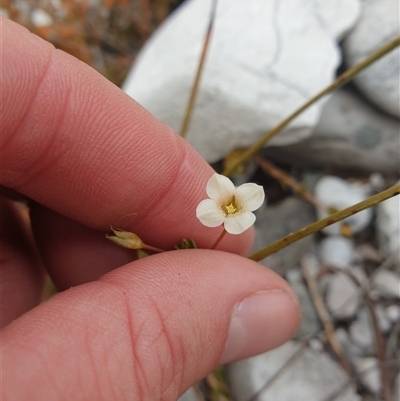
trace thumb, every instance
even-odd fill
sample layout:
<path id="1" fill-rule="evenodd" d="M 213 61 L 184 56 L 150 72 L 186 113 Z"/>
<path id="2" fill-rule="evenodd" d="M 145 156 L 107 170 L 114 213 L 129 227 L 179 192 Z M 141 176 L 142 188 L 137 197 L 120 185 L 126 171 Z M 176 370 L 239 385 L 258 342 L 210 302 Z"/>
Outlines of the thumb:
<path id="1" fill-rule="evenodd" d="M 63 399 L 86 400 L 175 400 L 189 387 L 214 369 L 216 365 L 253 355 L 273 348 L 288 340 L 297 328 L 299 317 L 297 298 L 283 279 L 254 262 L 236 255 L 218 251 L 200 250 L 179 250 L 149 257 L 128 264 L 109 273 L 96 281 L 66 290 L 16 320 L 3 330 L 3 369 L 4 400 L 59 400 Z"/>

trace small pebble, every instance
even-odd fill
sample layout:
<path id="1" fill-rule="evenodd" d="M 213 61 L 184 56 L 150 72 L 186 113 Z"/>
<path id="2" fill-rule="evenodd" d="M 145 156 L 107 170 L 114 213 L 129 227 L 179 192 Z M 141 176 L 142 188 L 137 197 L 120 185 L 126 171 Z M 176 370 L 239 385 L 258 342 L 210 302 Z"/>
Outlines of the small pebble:
<path id="1" fill-rule="evenodd" d="M 353 317 L 360 305 L 360 288 L 354 283 L 352 279 L 345 274 L 341 273 L 335 273 L 330 276 L 327 285 L 326 303 L 329 309 L 336 319 L 347 319 Z"/>
<path id="2" fill-rule="evenodd" d="M 320 340 L 316 338 L 311 338 L 309 342 L 309 345 L 311 349 L 317 352 L 322 352 L 324 349 L 324 347 Z"/>
<path id="3" fill-rule="evenodd" d="M 382 270 L 377 271 L 372 278 L 372 284 L 375 289 L 384 297 L 395 298 L 400 298 L 400 275 L 392 271 L 388 270 Z"/>
<path id="4" fill-rule="evenodd" d="M 381 384 L 380 373 L 377 359 L 372 357 L 367 357 L 363 358 L 358 358 L 354 360 L 354 364 L 359 375 L 361 382 L 372 392 L 376 394 L 380 393 L 381 389 Z"/>
<path id="5" fill-rule="evenodd" d="M 355 321 L 351 323 L 349 330 L 350 337 L 353 342 L 360 347 L 368 350 L 372 350 L 374 345 L 374 336 L 372 328 L 367 318 L 362 318 L 364 317 L 360 316 Z"/>
<path id="6" fill-rule="evenodd" d="M 369 178 L 369 182 L 371 186 L 372 189 L 376 191 L 382 191 L 384 188 L 385 184 L 385 180 L 382 174 L 377 172 L 374 172 L 373 174 L 372 172 Z"/>
<path id="7" fill-rule="evenodd" d="M 347 268 L 351 263 L 354 250 L 354 246 L 352 241 L 348 238 L 341 236 L 336 235 L 332 235 L 325 238 L 321 241 L 319 245 L 320 257 L 322 264 L 328 266 L 332 266 L 340 268 Z"/>
<path id="8" fill-rule="evenodd" d="M 395 323 L 399 321 L 400 321 L 400 305 L 393 304 L 386 307 L 386 310 L 385 310 L 387 318 L 392 322 Z"/>
<path id="9" fill-rule="evenodd" d="M 31 22 L 37 27 L 47 27 L 52 25 L 53 24 L 53 20 L 51 16 L 45 11 L 39 8 L 36 8 L 32 10 L 31 17 Z"/>
<path id="10" fill-rule="evenodd" d="M 327 207 L 338 211 L 360 202 L 369 196 L 368 186 L 357 182 L 352 183 L 335 176 L 325 176 L 318 181 L 315 188 L 315 197 L 323 204 Z M 340 235 L 344 224 L 348 225 L 353 233 L 359 232 L 368 226 L 372 218 L 372 209 L 366 209 L 342 221 L 324 228 L 322 231 L 327 234 L 336 235 Z M 321 210 L 317 210 L 319 219 L 325 218 L 329 215 Z"/>
<path id="11" fill-rule="evenodd" d="M 291 284 L 296 283 L 302 283 L 304 279 L 300 268 L 298 267 L 293 267 L 289 269 L 288 270 L 285 275 L 286 280 Z"/>

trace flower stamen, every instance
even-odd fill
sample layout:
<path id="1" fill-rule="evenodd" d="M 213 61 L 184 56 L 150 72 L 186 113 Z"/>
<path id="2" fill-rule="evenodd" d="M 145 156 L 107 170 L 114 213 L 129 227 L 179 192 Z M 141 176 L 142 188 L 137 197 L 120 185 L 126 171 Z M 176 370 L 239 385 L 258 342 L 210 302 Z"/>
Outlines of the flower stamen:
<path id="1" fill-rule="evenodd" d="M 229 204 L 230 205 L 224 206 L 224 207 L 226 211 L 226 212 L 229 216 L 229 214 L 234 214 L 238 209 L 234 206 L 233 202 Z"/>

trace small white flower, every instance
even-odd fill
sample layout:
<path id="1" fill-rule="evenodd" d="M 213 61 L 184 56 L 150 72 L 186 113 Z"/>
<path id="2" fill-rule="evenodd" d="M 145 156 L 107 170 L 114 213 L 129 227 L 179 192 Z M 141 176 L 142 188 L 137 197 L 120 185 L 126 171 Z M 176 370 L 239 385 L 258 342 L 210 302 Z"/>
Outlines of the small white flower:
<path id="1" fill-rule="evenodd" d="M 226 231 L 231 234 L 240 234 L 254 224 L 256 217 L 252 212 L 261 206 L 265 197 L 264 191 L 262 186 L 252 183 L 246 183 L 236 188 L 230 179 L 222 175 L 214 174 L 209 180 L 206 187 L 206 192 L 210 199 L 201 201 L 196 210 L 196 215 L 202 224 L 208 227 L 216 227 L 223 224 Z"/>

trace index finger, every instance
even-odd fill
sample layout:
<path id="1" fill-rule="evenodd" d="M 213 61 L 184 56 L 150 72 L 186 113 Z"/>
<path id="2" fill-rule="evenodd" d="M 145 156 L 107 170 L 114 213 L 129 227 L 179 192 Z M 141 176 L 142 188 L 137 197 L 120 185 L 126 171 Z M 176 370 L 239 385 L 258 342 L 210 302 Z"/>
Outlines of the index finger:
<path id="1" fill-rule="evenodd" d="M 2 42 L 2 121 L 3 125 L 1 146 L 2 158 L 1 183 L 68 217 L 97 229 L 106 230 L 111 224 L 136 232 L 144 241 L 160 247 L 170 247 L 185 237 L 195 238 L 200 247 L 209 247 L 218 236 L 221 228 L 211 229 L 202 226 L 195 216 L 196 205 L 206 197 L 204 186 L 214 171 L 192 148 L 168 127 L 161 123 L 119 89 L 86 65 L 52 46 L 11 21 L 3 19 Z M 240 236 L 229 236 L 224 242 L 228 249 L 241 253 L 247 250 L 253 238 L 253 231 L 249 230 Z"/>

